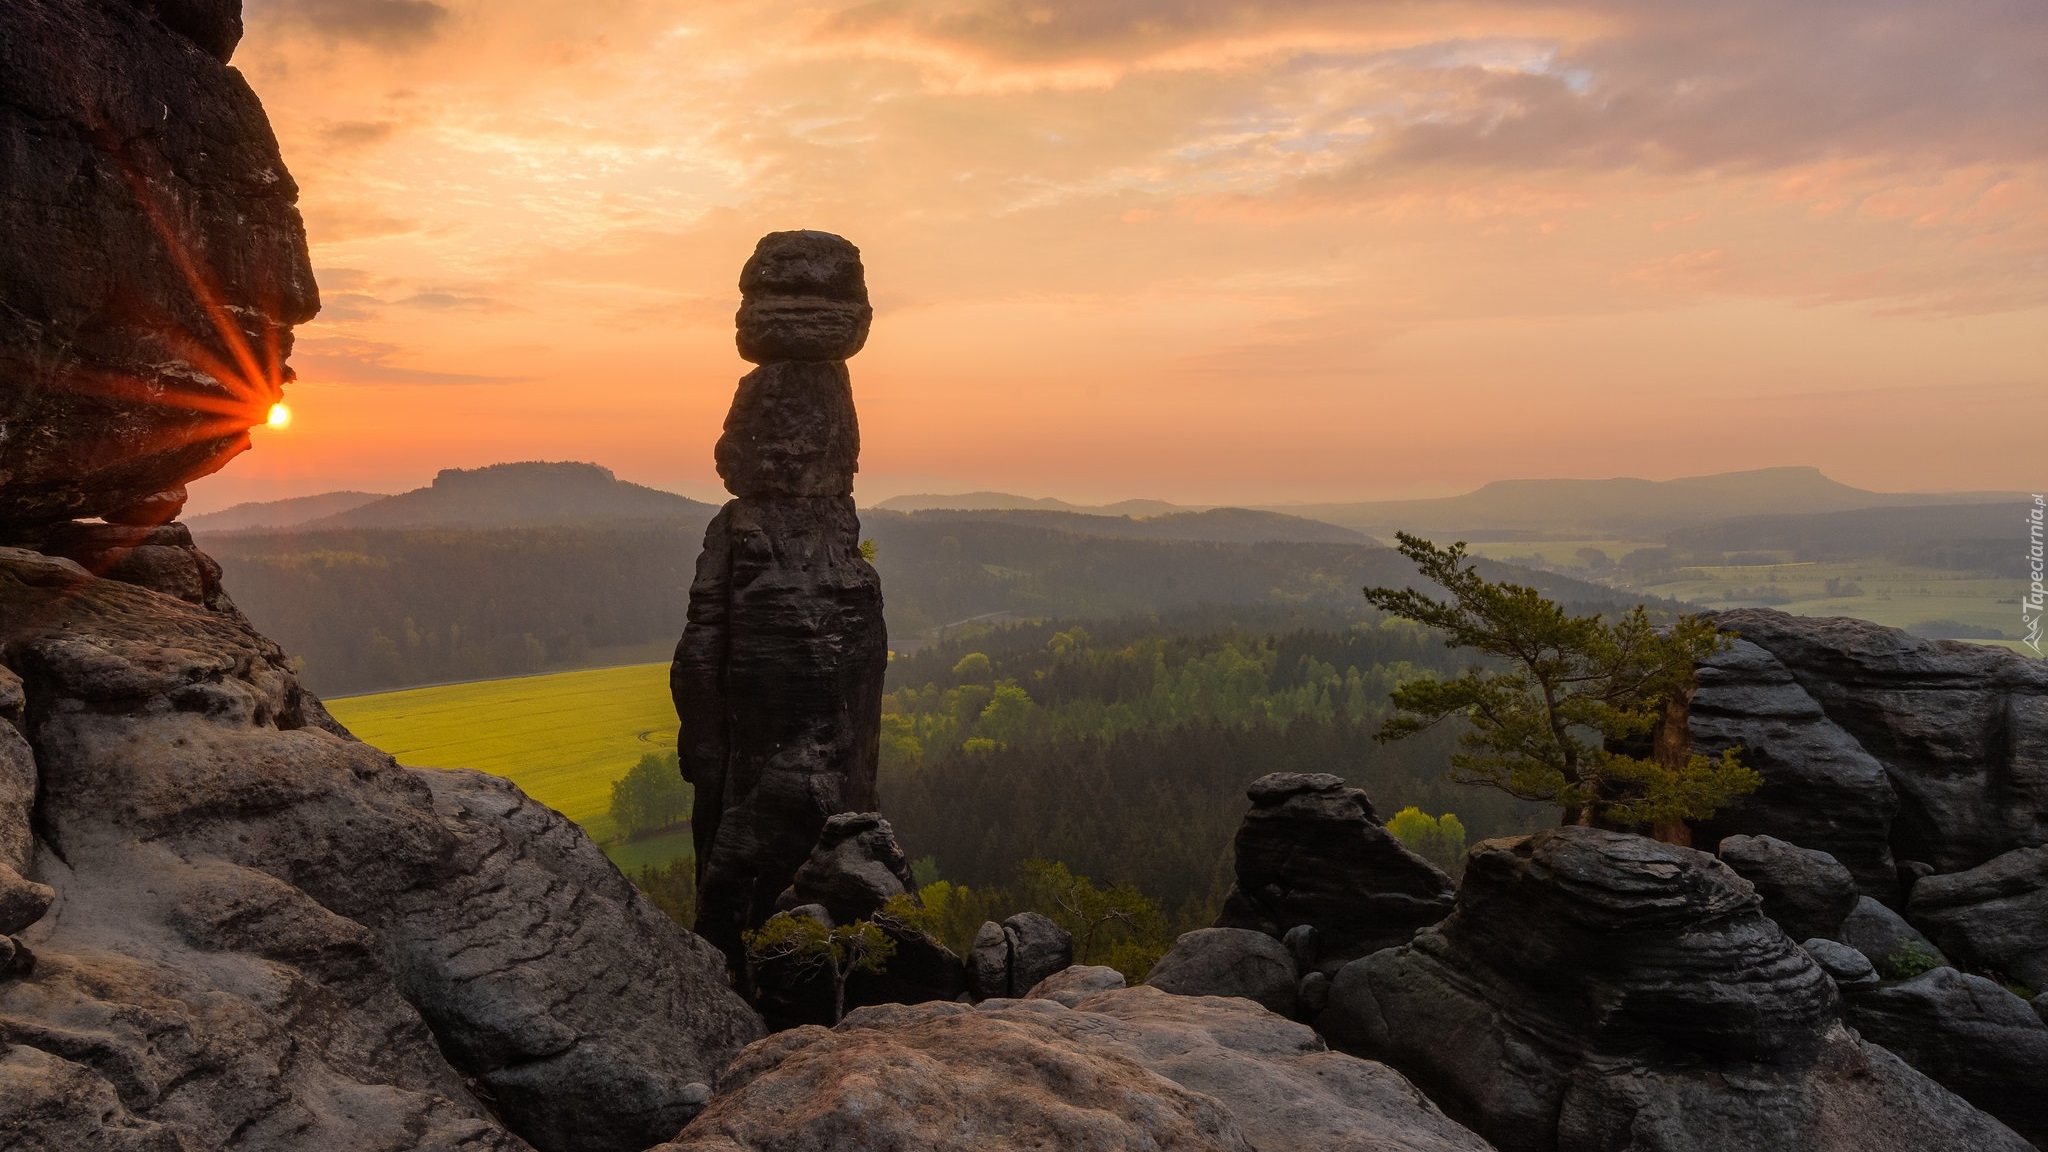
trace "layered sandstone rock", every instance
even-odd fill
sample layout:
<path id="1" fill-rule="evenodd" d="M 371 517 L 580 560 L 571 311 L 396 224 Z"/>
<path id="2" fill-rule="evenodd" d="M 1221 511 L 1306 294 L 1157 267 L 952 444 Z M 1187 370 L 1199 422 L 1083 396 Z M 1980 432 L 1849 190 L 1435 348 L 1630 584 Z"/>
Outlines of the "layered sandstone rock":
<path id="1" fill-rule="evenodd" d="M 46 523 L 98 515 L 154 523 L 176 515 L 187 481 L 211 473 L 248 445 L 247 428 L 262 421 L 285 381 L 292 325 L 312 318 L 319 304 L 292 181 L 254 93 L 224 62 L 240 34 L 239 5 L 231 0 L 161 0 L 132 4 L 98 0 L 20 0 L 0 6 L 0 248 L 0 536 L 12 537 Z"/>
<path id="2" fill-rule="evenodd" d="M 743 967 L 742 932 L 765 921 L 818 840 L 828 816 L 875 809 L 880 701 L 888 654 L 878 575 L 860 554 L 859 526 L 851 496 L 859 436 L 844 358 L 860 350 L 870 318 L 858 250 L 841 238 L 818 232 L 784 232 L 764 237 L 741 275 L 744 302 L 738 317 L 741 354 L 763 365 L 743 379 L 715 454 L 720 473 L 734 497 L 708 526 L 690 595 L 689 621 L 672 665 L 672 690 L 681 721 L 679 749 L 683 774 L 697 788 L 693 826 L 699 882 L 698 930 Z"/>
<path id="3" fill-rule="evenodd" d="M 2015 850 L 1968 871 L 1924 878 L 1912 887 L 1907 902 L 1907 918 L 1945 952 L 1980 968 L 2036 989 L 2048 989 L 2048 847 Z"/>
<path id="4" fill-rule="evenodd" d="M 1089 992 L 1069 1005 L 1050 999 L 868 1008 L 851 1014 L 835 1029 L 811 1027 L 780 1033 L 749 1048 L 724 1074 L 710 1108 L 660 1152 L 801 1152 L 864 1148 L 957 1150 L 1158 1148 L 1200 1152 L 1313 1149 L 1323 1152 L 1485 1152 L 1489 1144 L 1450 1121 L 1407 1082 L 1383 1065 L 1331 1052 L 1313 1032 L 1241 1000 L 1174 996 L 1147 987 Z"/>
<path id="5" fill-rule="evenodd" d="M 69 559 L 0 549 L 0 658 L 20 682 L 19 738 L 31 751 L 37 782 L 29 877 L 53 890 L 56 903 L 19 937 L 34 963 L 0 978 L 0 1130 L 29 1132 L 43 1148 L 419 1148 L 640 1149 L 695 1112 L 687 1085 L 707 1080 L 762 1027 L 726 985 L 721 958 L 642 898 L 579 831 L 502 780 L 473 773 L 407 770 L 341 731 L 296 680 L 283 653 L 232 614 L 89 573 Z M 23 817 L 0 809 L 0 826 Z"/>
<path id="6" fill-rule="evenodd" d="M 2024 1149 L 2027 1144 L 2007 1128 L 1843 1027 L 1835 982 L 1762 913 L 1753 888 L 1710 855 L 1626 834 L 1585 828 L 1562 828 L 1519 839 L 1484 842 L 1470 855 L 1455 914 L 1405 947 L 1364 957 L 1341 970 L 1316 1026 L 1342 1048 L 1389 1063 L 1412 1079 L 1452 1116 L 1511 1151 L 1781 1149 L 1848 1150 Z"/>
<path id="7" fill-rule="evenodd" d="M 1732 799 L 1714 818 L 1694 828 L 1695 843 L 1707 847 L 1730 835 L 1766 836 L 1828 854 L 1848 870 L 1863 893 L 1889 899 L 1897 884 L 1889 836 L 1899 803 L 1883 764 L 1837 724 L 1783 665 L 1760 646 L 1741 638 L 1702 665 L 1688 721 L 1697 751 L 1711 756 L 1738 745 L 1744 762 L 1759 772 L 1763 784 L 1756 792 Z"/>
<path id="8" fill-rule="evenodd" d="M 1839 728 L 1881 765 L 1899 804 L 1888 842 L 1899 859 L 1924 862 L 1939 874 L 1968 870 L 2016 849 L 2048 845 L 2048 663 L 1989 646 L 1921 639 L 1898 630 L 1851 618 L 1806 618 L 1760 609 L 1721 612 L 1715 621 L 1770 655 Z M 1804 846 L 1829 851 L 1863 881 L 1869 873 L 1858 856 L 1812 835 L 1745 826 L 1732 831 L 1765 831 Z M 1834 795 L 1812 794 L 1798 800 L 1816 821 L 1843 819 L 1854 789 Z M 1863 805 L 1875 809 L 1883 799 L 1871 788 Z"/>
<path id="9" fill-rule="evenodd" d="M 1341 963 L 1376 950 L 1406 943 L 1417 929 L 1441 920 L 1452 909 L 1453 885 L 1448 875 L 1408 850 L 1382 825 L 1365 793 L 1328 774 L 1273 773 L 1257 779 L 1246 792 L 1252 804 L 1234 842 L 1236 878 L 1215 927 L 1253 930 L 1278 938 L 1303 925 L 1312 927 L 1316 953 L 1305 966 L 1334 969 Z"/>

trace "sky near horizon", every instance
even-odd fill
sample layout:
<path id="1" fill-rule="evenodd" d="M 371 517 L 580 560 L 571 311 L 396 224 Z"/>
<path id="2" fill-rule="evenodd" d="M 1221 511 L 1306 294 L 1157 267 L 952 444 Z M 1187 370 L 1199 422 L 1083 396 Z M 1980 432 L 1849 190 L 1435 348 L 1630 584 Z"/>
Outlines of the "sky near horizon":
<path id="1" fill-rule="evenodd" d="M 835 230 L 861 246 L 877 315 L 868 348 L 851 363 L 863 432 L 861 497 L 992 488 L 1075 499 L 1250 503 L 1440 495 L 1511 477 L 1676 476 L 1801 463 L 1867 489 L 2041 489 L 2048 467 L 2048 11 L 2036 0 L 1418 2 L 1161 0 L 589 0 L 247 0 L 247 35 L 233 61 L 263 100 L 298 183 L 325 309 L 299 332 L 290 429 L 256 431 L 257 448 L 193 489 L 192 510 L 342 488 L 401 491 L 445 468 L 519 459 L 593 459 L 634 480 L 715 499 L 711 449 L 743 364 L 731 342 L 738 270 L 760 233 L 792 227 Z"/>

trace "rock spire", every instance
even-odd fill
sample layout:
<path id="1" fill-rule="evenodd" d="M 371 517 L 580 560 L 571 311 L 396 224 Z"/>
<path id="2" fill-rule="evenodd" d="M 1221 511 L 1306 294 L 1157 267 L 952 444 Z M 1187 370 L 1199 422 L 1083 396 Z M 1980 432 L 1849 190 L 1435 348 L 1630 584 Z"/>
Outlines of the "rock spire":
<path id="1" fill-rule="evenodd" d="M 742 271 L 737 343 L 741 356 L 761 366 L 742 379 L 715 452 L 718 470 L 733 497 L 708 526 L 690 595 L 689 618 L 672 666 L 672 689 L 681 722 L 679 748 L 682 773 L 697 789 L 693 825 L 699 889 L 698 931 L 740 965 L 741 932 L 769 918 L 833 814 L 875 809 L 881 691 L 888 658 L 879 577 L 861 554 L 852 487 L 860 442 L 846 361 L 864 345 L 871 317 L 858 248 L 837 235 L 796 230 L 764 236 Z"/>

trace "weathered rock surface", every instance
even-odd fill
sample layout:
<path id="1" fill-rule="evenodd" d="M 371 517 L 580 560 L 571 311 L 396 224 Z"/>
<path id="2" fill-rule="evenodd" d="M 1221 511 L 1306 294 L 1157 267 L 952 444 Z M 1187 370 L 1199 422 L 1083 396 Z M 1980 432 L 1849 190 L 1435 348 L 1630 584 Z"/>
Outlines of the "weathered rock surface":
<path id="1" fill-rule="evenodd" d="M 285 379 L 292 325 L 313 317 L 319 302 L 292 182 L 257 99 L 239 74 L 222 64 L 239 35 L 239 4 L 228 0 L 159 0 L 152 4 L 17 0 L 0 8 L 0 248 L 0 532 L 11 538 L 38 525 L 79 517 L 168 520 L 182 503 L 184 483 L 215 471 L 248 445 L 247 428 L 264 420 Z"/>
<path id="2" fill-rule="evenodd" d="M 1243 997 L 1281 1015 L 1293 1017 L 1297 1006 L 1297 973 L 1294 959 L 1280 942 L 1263 933 L 1231 928 L 1207 928 L 1183 934 L 1149 972 L 1144 984 L 1177 995 Z"/>
<path id="3" fill-rule="evenodd" d="M 1947 964 L 1948 960 L 1932 942 L 1897 913 L 1869 897 L 1861 897 L 1833 937 L 1863 953 L 1881 972 L 1889 975 L 1896 964 L 1911 960 L 1914 953 L 1929 963 Z"/>
<path id="4" fill-rule="evenodd" d="M 888 655 L 878 576 L 859 551 L 859 522 L 849 493 L 857 464 L 858 434 L 845 364 L 865 337 L 868 311 L 857 249 L 829 233 L 774 233 L 763 239 L 742 274 L 741 349 L 764 366 L 743 380 L 717 451 L 720 474 L 735 497 L 708 526 L 690 595 L 688 622 L 671 667 L 672 691 L 681 721 L 679 753 L 683 775 L 697 788 L 693 822 L 699 889 L 698 930 L 726 953 L 735 972 L 744 966 L 740 933 L 765 921 L 815 844 L 828 816 L 877 808 L 880 702 Z"/>
<path id="5" fill-rule="evenodd" d="M 737 345 L 742 358 L 755 363 L 843 361 L 858 353 L 865 343 L 872 317 L 858 248 L 839 236 L 814 230 L 771 233 L 762 239 L 741 273 L 742 304 L 736 315 Z"/>
<path id="6" fill-rule="evenodd" d="M 1811 938 L 1804 941 L 1800 945 L 1841 988 L 1876 984 L 1879 979 L 1874 966 L 1869 959 L 1853 947 L 1830 939 Z"/>
<path id="7" fill-rule="evenodd" d="M 30 877 L 55 890 L 55 906 L 22 937 L 35 954 L 34 970 L 0 980 L 0 1130 L 31 1132 L 44 1148 L 441 1148 L 642 1149 L 693 1113 L 684 1086 L 706 1080 L 762 1028 L 726 985 L 719 956 L 643 899 L 579 831 L 502 780 L 470 772 L 411 771 L 340 732 L 294 678 L 282 653 L 235 616 L 88 573 L 72 561 L 0 549 L 0 660 L 20 676 L 40 796 Z"/>
<path id="8" fill-rule="evenodd" d="M 1914 885 L 1907 904 L 1907 919 L 1930 936 L 1944 953 L 2036 989 L 2048 989 L 2048 848 L 2017 849 L 1965 872 L 1927 877 Z"/>
<path id="9" fill-rule="evenodd" d="M 2048 1147 L 2048 1028 L 2026 1001 L 1989 980 L 1942 966 L 1907 980 L 1848 990 L 1848 1020 L 1867 1040 L 1884 1046 L 1922 1072 L 2005 1123 L 2038 1146 Z"/>
<path id="10" fill-rule="evenodd" d="M 834 923 L 847 923 L 872 916 L 894 897 L 915 894 L 916 888 L 906 857 L 894 836 L 890 823 L 877 812 L 837 813 L 826 820 L 812 852 L 776 903 L 783 910 L 814 903 L 824 906 Z"/>
<path id="11" fill-rule="evenodd" d="M 1126 987 L 1127 983 L 1122 973 L 1114 968 L 1098 965 L 1073 965 L 1042 980 L 1025 993 L 1025 999 L 1051 999 L 1070 1007 L 1098 993 Z"/>
<path id="12" fill-rule="evenodd" d="M 1235 838 L 1236 879 L 1215 926 L 1262 932 L 1277 939 L 1301 924 L 1315 928 L 1316 966 L 1331 970 L 1352 958 L 1407 942 L 1417 929 L 1441 920 L 1451 911 L 1454 888 L 1449 876 L 1408 850 L 1382 825 L 1365 793 L 1328 774 L 1272 773 L 1255 780 L 1246 793 L 1253 804 Z"/>
<path id="13" fill-rule="evenodd" d="M 1322 1152 L 1480 1152 L 1490 1146 L 1448 1120 L 1405 1080 L 1382 1065 L 1330 1052 L 1312 1031 L 1239 1000 L 1171 996 L 1152 988 L 1101 991 L 1069 1007 L 1046 999 L 862 1009 L 833 1030 L 811 1027 L 777 1035 L 752 1046 L 725 1072 L 711 1106 L 663 1152 L 774 1149 L 784 1152 L 893 1148 L 985 1152 L 1030 1149 L 1318 1150 Z"/>
<path id="14" fill-rule="evenodd" d="M 1030 911 L 1014 914 L 1001 923 L 985 922 L 978 931 L 968 961 L 968 987 L 975 999 L 1022 996 L 1044 980 L 1069 968 L 1075 951 L 1071 935 L 1048 917 Z"/>
<path id="15" fill-rule="evenodd" d="M 814 851 L 776 903 L 781 910 L 808 915 L 830 926 L 868 919 L 892 940 L 895 950 L 882 972 L 853 972 L 845 990 L 848 1007 L 955 999 L 968 988 L 968 975 L 960 957 L 915 926 L 883 911 L 887 902 L 902 895 L 917 901 L 914 881 L 888 821 L 876 813 L 838 813 L 827 820 Z M 755 965 L 756 1001 L 771 1028 L 785 1028 L 807 1023 L 831 1023 L 834 1001 L 829 975 L 786 962 Z"/>
<path id="16" fill-rule="evenodd" d="M 1391 1063 L 1454 1117 L 1511 1151 L 1777 1149 L 1830 1150 L 2024 1149 L 2025 1143 L 2003 1126 L 1843 1027 L 1835 983 L 1765 916 L 1751 887 L 1710 855 L 1625 834 L 1585 828 L 1559 828 L 1520 839 L 1483 842 L 1470 855 L 1455 914 L 1408 946 L 1366 956 L 1341 970 L 1317 1027 L 1341 1048 Z"/>
<path id="17" fill-rule="evenodd" d="M 1771 654 L 1839 727 L 1884 765 L 1901 805 L 1889 839 L 1896 856 L 1930 863 L 1940 874 L 1970 869 L 2015 849 L 2048 844 L 2048 664 L 1995 647 L 1916 638 L 1902 631 L 1855 619 L 1795 617 L 1761 608 L 1719 613 L 1717 623 Z M 1798 844 L 1828 850 L 1862 877 L 1858 864 L 1834 846 L 1790 833 L 1775 833 Z"/>
<path id="18" fill-rule="evenodd" d="M 1793 939 L 1834 938 L 1859 899 L 1853 876 L 1826 852 L 1802 848 L 1770 836 L 1732 836 L 1723 839 L 1716 853 L 1720 860 L 1753 885 L 1763 903 L 1763 911 Z"/>
<path id="19" fill-rule="evenodd" d="M 1758 771 L 1764 782 L 1756 792 L 1735 798 L 1712 819 L 1694 828 L 1695 844 L 1708 847 L 1733 834 L 1767 836 L 1829 854 L 1849 870 L 1864 893 L 1890 899 L 1897 884 L 1889 837 L 1899 803 L 1883 764 L 1827 716 L 1819 704 L 1769 652 L 1742 638 L 1701 666 L 1688 722 L 1697 752 L 1717 756 L 1726 748 L 1740 745 L 1744 762 Z"/>

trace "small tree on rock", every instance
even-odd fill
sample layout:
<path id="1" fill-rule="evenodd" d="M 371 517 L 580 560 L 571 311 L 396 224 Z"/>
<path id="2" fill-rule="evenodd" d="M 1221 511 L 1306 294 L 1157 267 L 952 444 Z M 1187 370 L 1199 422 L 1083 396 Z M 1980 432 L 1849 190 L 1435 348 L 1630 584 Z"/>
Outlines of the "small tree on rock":
<path id="1" fill-rule="evenodd" d="M 808 916 L 780 913 L 757 929 L 741 934 L 749 962 L 755 966 L 778 961 L 789 961 L 799 978 L 820 972 L 829 976 L 833 990 L 832 1023 L 837 1024 L 845 1015 L 845 990 L 848 977 L 857 970 L 880 974 L 896 951 L 895 942 L 881 928 L 868 920 L 859 920 L 833 927 Z"/>
<path id="2" fill-rule="evenodd" d="M 1662 838 L 1684 841 L 1685 821 L 1706 819 L 1731 798 L 1754 790 L 1762 781 L 1732 747 L 1716 758 L 1693 754 L 1685 724 L 1699 662 L 1731 643 L 1710 621 L 1690 614 L 1659 630 L 1640 604 L 1615 620 L 1570 614 L 1530 587 L 1484 579 L 1467 562 L 1463 542 L 1444 548 L 1407 533 L 1398 533 L 1398 550 L 1451 596 L 1447 603 L 1410 588 L 1368 587 L 1363 592 L 1373 606 L 1440 631 L 1452 647 L 1468 647 L 1495 659 L 1495 666 L 1470 668 L 1453 680 L 1412 680 L 1390 693 L 1398 711 L 1377 733 L 1382 741 L 1414 735 L 1456 716 L 1470 721 L 1452 761 L 1452 776 L 1459 781 L 1489 785 L 1521 798 L 1557 805 L 1564 823 L 1652 826 Z"/>

